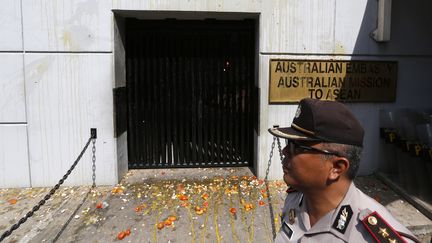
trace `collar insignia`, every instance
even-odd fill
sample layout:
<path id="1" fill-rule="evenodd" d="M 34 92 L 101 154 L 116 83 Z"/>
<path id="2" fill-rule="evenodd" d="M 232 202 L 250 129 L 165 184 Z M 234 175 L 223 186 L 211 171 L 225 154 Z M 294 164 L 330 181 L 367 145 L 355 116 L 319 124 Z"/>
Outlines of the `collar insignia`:
<path id="1" fill-rule="evenodd" d="M 293 225 L 295 223 L 295 219 L 296 215 L 295 209 L 290 209 L 288 214 L 289 220 L 289 224 Z"/>
<path id="2" fill-rule="evenodd" d="M 335 229 L 341 233 L 344 234 L 349 223 L 353 214 L 353 212 L 350 206 L 349 205 L 345 205 L 341 207 L 338 213 L 338 218 L 337 216 L 332 226 Z"/>

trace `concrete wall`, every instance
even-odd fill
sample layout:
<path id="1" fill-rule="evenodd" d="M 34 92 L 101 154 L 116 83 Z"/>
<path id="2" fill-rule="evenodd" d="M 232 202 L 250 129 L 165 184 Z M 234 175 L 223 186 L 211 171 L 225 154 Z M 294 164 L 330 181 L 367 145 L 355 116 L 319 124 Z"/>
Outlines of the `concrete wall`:
<path id="1" fill-rule="evenodd" d="M 11 187 L 30 186 L 29 167 L 27 137 L 27 123 L 25 103 L 25 95 L 23 65 L 22 40 L 21 2 L 12 0 L 0 0 L 0 35 L 0 57 L 0 114 L 0 187 Z"/>
<path id="2" fill-rule="evenodd" d="M 360 170 L 362 174 L 369 174 L 378 167 L 380 152 L 378 130 L 378 112 L 380 108 L 409 107 L 421 108 L 430 107 L 432 98 L 429 94 L 432 87 L 428 68 L 432 65 L 432 35 L 428 28 L 432 21 L 427 11 L 432 4 L 425 0 L 410 2 L 393 1 L 391 39 L 389 43 L 377 43 L 368 36 L 376 28 L 377 14 L 377 0 L 275 0 L 271 1 L 253 0 L 166 0 L 162 1 L 124 0 L 74 0 L 0 0 L 0 127 L 0 187 L 49 186 L 55 184 L 67 170 L 89 137 L 89 128 L 98 127 L 97 152 L 97 184 L 114 184 L 125 173 L 127 164 L 126 133 L 115 139 L 113 112 L 113 88 L 122 87 L 124 75 L 118 58 L 124 58 L 114 19 L 113 10 L 125 16 L 151 16 L 144 14 L 152 10 L 152 18 L 163 18 L 154 11 L 163 11 L 176 18 L 211 17 L 231 18 L 237 14 L 251 13 L 259 17 L 258 83 L 260 90 L 260 126 L 257 145 L 258 175 L 264 176 L 272 138 L 266 131 L 273 124 L 290 125 L 297 105 L 268 105 L 269 58 L 367 60 L 397 60 L 399 65 L 396 103 L 366 103 L 349 105 L 363 123 L 367 131 L 363 163 Z M 91 154 L 86 154 L 65 184 L 91 184 Z M 270 178 L 281 178 L 282 174 L 278 160 L 274 160 L 270 173 Z"/>
<path id="3" fill-rule="evenodd" d="M 0 146 L 1 150 L 0 163 L 0 187 L 52 186 L 65 174 L 78 155 L 90 136 L 90 127 L 98 128 L 98 137 L 96 145 L 97 184 L 114 184 L 117 180 L 117 166 L 115 141 L 113 135 L 113 106 L 112 89 L 114 80 L 113 69 L 112 13 L 110 1 L 68 1 L 0 0 L 0 7 L 0 86 L 0 106 L 2 110 L 0 117 Z M 91 184 L 91 154 L 89 149 L 73 172 L 66 181 L 65 185 Z"/>

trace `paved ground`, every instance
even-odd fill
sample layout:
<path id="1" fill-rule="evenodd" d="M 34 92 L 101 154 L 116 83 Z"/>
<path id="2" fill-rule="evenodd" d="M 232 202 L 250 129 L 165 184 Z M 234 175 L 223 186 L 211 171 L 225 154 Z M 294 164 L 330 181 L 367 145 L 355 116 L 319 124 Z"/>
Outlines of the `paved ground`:
<path id="1" fill-rule="evenodd" d="M 277 230 L 280 225 L 279 216 L 285 195 L 286 185 L 281 181 L 271 181 L 269 185 L 274 218 L 272 222 L 268 200 L 268 193 L 264 182 L 258 179 L 246 168 L 210 169 L 131 170 L 118 186 L 112 187 L 101 186 L 95 188 L 88 194 L 90 187 L 61 187 L 47 203 L 32 217 L 9 236 L 4 242 L 164 242 L 272 242 L 273 225 Z M 356 182 L 362 190 L 385 205 L 398 219 L 415 233 L 424 242 L 429 242 L 432 229 L 432 222 L 375 177 L 359 177 Z M 28 189 L 0 189 L 0 233 L 6 231 L 43 198 L 50 188 L 32 188 Z"/>

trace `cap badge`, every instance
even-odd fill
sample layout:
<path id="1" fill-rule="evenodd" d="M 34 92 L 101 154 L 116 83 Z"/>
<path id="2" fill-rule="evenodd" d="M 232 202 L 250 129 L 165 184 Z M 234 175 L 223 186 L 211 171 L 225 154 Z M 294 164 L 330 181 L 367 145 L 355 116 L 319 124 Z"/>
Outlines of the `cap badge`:
<path id="1" fill-rule="evenodd" d="M 333 224 L 333 228 L 334 228 L 341 233 L 344 234 L 353 214 L 353 212 L 350 206 L 349 205 L 345 205 L 341 207 L 338 214 L 339 214 L 334 223 Z"/>
<path id="2" fill-rule="evenodd" d="M 295 118 L 298 118 L 300 116 L 301 112 L 301 105 L 298 105 L 295 115 Z"/>

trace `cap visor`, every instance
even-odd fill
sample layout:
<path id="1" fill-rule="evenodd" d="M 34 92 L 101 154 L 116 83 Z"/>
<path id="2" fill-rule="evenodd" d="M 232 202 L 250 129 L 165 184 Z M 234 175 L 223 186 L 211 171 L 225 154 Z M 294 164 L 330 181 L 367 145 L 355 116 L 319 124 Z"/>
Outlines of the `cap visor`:
<path id="1" fill-rule="evenodd" d="M 316 141 L 321 140 L 317 138 L 298 131 L 290 127 L 286 127 L 284 128 L 272 128 L 268 129 L 269 133 L 277 137 L 294 140 L 301 140 L 312 141 Z"/>

